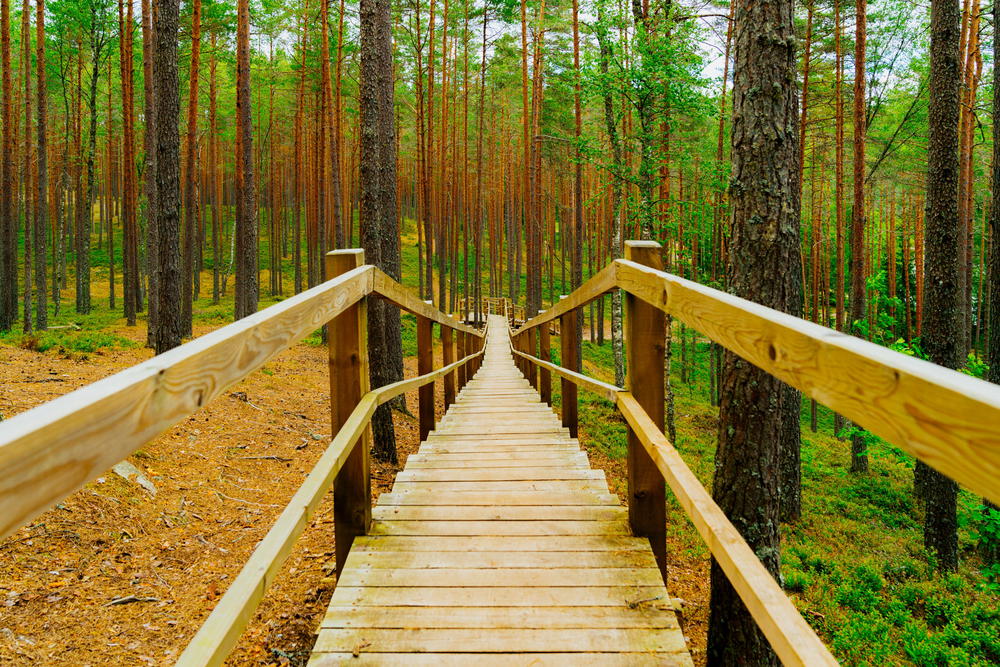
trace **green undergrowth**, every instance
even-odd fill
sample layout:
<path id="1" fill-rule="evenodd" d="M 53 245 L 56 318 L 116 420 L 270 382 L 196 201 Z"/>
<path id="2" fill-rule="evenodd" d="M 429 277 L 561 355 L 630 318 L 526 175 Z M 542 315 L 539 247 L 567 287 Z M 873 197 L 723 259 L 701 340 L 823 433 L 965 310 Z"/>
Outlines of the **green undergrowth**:
<path id="1" fill-rule="evenodd" d="M 959 495 L 959 539 L 961 562 L 958 574 L 936 574 L 932 556 L 923 549 L 922 509 L 912 493 L 913 459 L 899 449 L 873 437 L 869 444 L 870 472 L 865 475 L 850 474 L 850 444 L 833 437 L 833 414 L 819 405 L 816 432 L 810 430 L 810 401 L 802 402 L 802 519 L 782 527 L 782 577 L 785 590 L 842 663 L 850 665 L 991 665 L 1000 663 L 1000 604 L 997 570 L 985 568 L 977 550 L 981 532 L 997 527 L 983 527 L 980 499 L 965 490 Z M 687 382 L 681 382 L 680 353 L 675 337 L 672 379 L 674 389 L 678 451 L 704 485 L 710 489 L 713 475 L 718 413 L 708 397 L 708 347 L 700 343 L 695 363 L 688 359 Z M 613 459 L 623 459 L 628 449 L 625 423 L 609 401 L 580 391 L 580 437 Z M 672 495 L 668 491 L 668 533 L 689 557 L 707 558 L 709 552 Z M 584 372 L 602 380 L 613 381 L 613 356 L 610 341 L 601 346 L 584 342 Z"/>

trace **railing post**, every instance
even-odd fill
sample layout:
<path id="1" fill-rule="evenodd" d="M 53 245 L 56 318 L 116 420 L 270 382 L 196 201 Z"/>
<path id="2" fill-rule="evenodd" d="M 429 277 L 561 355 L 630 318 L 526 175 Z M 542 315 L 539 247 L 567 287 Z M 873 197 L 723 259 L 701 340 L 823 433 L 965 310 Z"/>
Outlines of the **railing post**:
<path id="1" fill-rule="evenodd" d="M 626 386 L 657 427 L 662 431 L 664 427 L 664 362 L 666 323 L 665 315 L 661 310 L 626 292 L 626 330 L 625 335 L 627 362 Z M 628 507 L 630 524 L 634 535 L 648 538 L 662 575 L 666 582 L 665 481 L 660 471 L 630 427 L 628 437 Z M 662 269 L 661 247 L 655 241 L 625 241 L 625 259 L 656 269 Z"/>
<path id="2" fill-rule="evenodd" d="M 464 331 L 458 330 L 455 334 L 457 341 L 457 358 L 462 359 L 467 356 L 466 335 Z M 468 375 L 466 365 L 464 364 L 458 368 L 457 375 L 457 391 L 461 391 L 465 386 Z"/>
<path id="3" fill-rule="evenodd" d="M 450 327 L 442 325 L 440 328 L 443 353 L 443 365 L 447 366 L 455 361 L 455 355 L 453 337 L 453 331 Z M 444 404 L 445 409 L 455 402 L 455 372 L 453 371 L 444 376 L 443 382 Z"/>
<path id="4" fill-rule="evenodd" d="M 575 341 L 577 309 L 573 309 L 560 316 L 561 366 L 574 371 L 578 369 L 577 350 Z M 577 388 L 575 384 L 566 378 L 561 378 L 562 425 L 569 429 L 571 437 L 576 438 L 578 434 L 578 417 Z M 565 294 L 559 299 L 566 299 Z"/>
<path id="5" fill-rule="evenodd" d="M 551 361 L 550 327 L 550 323 L 543 323 L 539 328 L 539 355 L 542 360 L 547 361 Z M 539 391 L 541 400 L 550 406 L 552 402 L 551 395 L 551 372 L 544 368 L 539 368 Z"/>
<path id="6" fill-rule="evenodd" d="M 328 343 L 332 433 L 336 434 L 345 423 L 360 400 L 369 391 L 369 379 L 367 341 L 367 303 L 363 298 L 330 322 L 328 326 Z M 371 522 L 371 493 L 369 451 L 369 438 L 367 432 L 365 436 L 355 445 L 333 482 L 334 498 L 335 558 L 337 573 L 341 572 L 354 538 L 366 534 Z M 328 252 L 325 258 L 327 278 L 332 278 L 364 265 L 364 251 L 357 248 Z"/>
<path id="7" fill-rule="evenodd" d="M 537 335 L 536 328 L 532 328 L 526 332 L 525 340 L 526 348 L 526 353 L 535 357 L 537 350 L 537 343 L 536 345 Z M 537 390 L 539 386 L 538 381 L 538 367 L 529 360 L 525 360 L 529 383 L 531 386 Z"/>
<path id="8" fill-rule="evenodd" d="M 433 321 L 417 314 L 417 333 L 418 375 L 423 375 L 433 371 Z M 418 388 L 419 414 L 419 436 L 421 442 L 425 440 L 430 432 L 434 429 L 434 383 L 428 383 Z"/>

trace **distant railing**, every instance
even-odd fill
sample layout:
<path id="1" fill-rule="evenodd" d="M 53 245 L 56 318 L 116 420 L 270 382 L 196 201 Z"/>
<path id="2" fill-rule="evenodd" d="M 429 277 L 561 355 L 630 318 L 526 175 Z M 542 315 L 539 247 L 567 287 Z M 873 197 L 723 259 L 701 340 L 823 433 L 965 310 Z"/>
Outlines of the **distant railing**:
<path id="1" fill-rule="evenodd" d="M 628 498 L 630 523 L 634 534 L 648 537 L 662 572 L 666 574 L 665 487 L 667 483 L 780 659 L 790 665 L 837 664 L 834 658 L 664 435 L 664 375 L 665 315 L 671 315 L 726 348 L 994 502 L 1000 502 L 1000 387 L 660 271 L 660 246 L 653 242 L 626 242 L 626 259 L 614 261 L 567 297 L 512 332 L 512 349 L 519 367 L 544 400 L 551 405 L 551 374 L 561 377 L 562 422 L 575 436 L 577 429 L 577 388 L 582 387 L 614 402 L 628 424 Z M 577 373 L 577 349 L 571 336 L 561 336 L 561 367 L 550 362 L 550 328 L 542 325 L 559 319 L 562 331 L 575 331 L 578 309 L 618 287 L 626 291 L 625 341 L 628 369 L 625 389 Z"/>
<path id="2" fill-rule="evenodd" d="M 421 439 L 434 427 L 434 382 L 442 379 L 446 404 L 450 404 L 481 362 L 486 336 L 420 300 L 379 269 L 365 264 L 363 250 L 351 249 L 326 254 L 327 282 L 154 358 L 0 423 L 0 537 L 5 537 L 178 422 L 187 417 L 278 354 L 328 322 L 328 338 L 333 438 L 326 450 L 179 659 L 177 665 L 221 665 L 245 629 L 259 603 L 326 491 L 333 485 L 336 563 L 340 572 L 355 536 L 367 533 L 371 522 L 369 444 L 359 447 L 376 408 L 409 390 L 418 389 Z M 366 312 L 368 295 L 375 295 L 417 316 L 419 376 L 369 391 Z M 432 324 L 441 326 L 443 368 L 433 370 Z"/>

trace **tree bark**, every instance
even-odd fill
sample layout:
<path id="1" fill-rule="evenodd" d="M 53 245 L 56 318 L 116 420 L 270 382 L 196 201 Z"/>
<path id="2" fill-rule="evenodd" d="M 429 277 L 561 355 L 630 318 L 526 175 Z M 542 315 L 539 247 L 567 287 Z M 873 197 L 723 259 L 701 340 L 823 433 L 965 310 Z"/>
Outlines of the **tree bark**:
<path id="1" fill-rule="evenodd" d="M 182 324 L 185 335 L 190 336 L 192 332 L 192 302 L 194 298 L 194 272 L 201 268 L 196 266 L 197 222 L 199 206 L 198 187 L 198 104 L 201 37 L 201 0 L 192 0 L 192 21 L 191 56 L 189 74 L 189 90 L 187 114 L 187 129 L 185 169 L 183 255 L 182 307 Z"/>
<path id="2" fill-rule="evenodd" d="M 959 8 L 957 0 L 932 0 L 931 19 L 929 129 L 925 242 L 926 261 L 925 290 L 926 307 L 923 312 L 922 337 L 923 347 L 930 361 L 955 370 L 963 364 L 965 338 L 955 334 L 961 330 L 964 318 L 958 293 L 960 289 L 959 263 L 964 253 L 958 208 L 958 129 L 961 76 L 959 57 Z M 923 498 L 925 502 L 924 546 L 936 554 L 938 570 L 957 571 L 958 557 L 956 505 L 958 488 L 955 482 L 918 461 Z"/>
<path id="3" fill-rule="evenodd" d="M 154 84 L 156 144 L 156 185 L 158 292 L 158 313 L 155 326 L 154 340 L 156 353 L 160 354 L 181 344 L 183 331 L 181 319 L 181 279 L 179 231 L 180 219 L 180 151 L 179 128 L 179 85 L 177 63 L 179 17 L 179 0 L 159 0 L 155 20 Z"/>
<path id="4" fill-rule="evenodd" d="M 256 312 L 258 300 L 258 266 L 257 221 L 253 153 L 253 132 L 251 115 L 250 60 L 249 33 L 249 0 L 237 0 L 237 116 L 236 120 L 238 141 L 236 177 L 236 257 L 235 318 L 240 319 Z"/>
<path id="5" fill-rule="evenodd" d="M 12 98 L 13 88 L 11 74 L 12 70 L 10 54 L 10 19 L 9 0 L 0 0 L 0 69 L 2 73 L 2 88 L 3 102 L 0 116 L 3 126 L 3 136 L 0 148 L 0 211 L 0 331 L 10 331 L 17 317 L 17 293 L 16 226 L 14 218 L 14 202 L 16 190 L 14 175 Z"/>
<path id="6" fill-rule="evenodd" d="M 732 232 L 729 255 L 730 289 L 734 294 L 798 316 L 801 310 L 798 157 L 796 67 L 792 0 L 769 3 L 748 0 L 736 14 L 731 178 Z M 774 577 L 780 577 L 779 490 L 779 463 L 785 413 L 791 409 L 782 382 L 727 351 L 724 356 L 719 431 L 712 495 Z M 716 561 L 712 562 L 708 664 L 778 664 L 769 645 Z M 775 358 L 783 353 L 780 349 L 772 350 Z"/>
<path id="7" fill-rule="evenodd" d="M 363 246 L 366 254 L 366 262 L 377 266 L 395 279 L 400 278 L 400 256 L 396 224 L 397 202 L 395 124 L 393 110 L 394 79 L 393 74 L 391 0 L 360 0 L 360 38 L 361 46 L 359 100 L 360 114 L 360 216 Z M 376 388 L 403 379 L 402 361 L 400 317 L 396 307 L 382 300 L 372 299 L 368 309 L 368 338 L 371 387 Z M 398 460 L 390 406 L 384 405 L 379 408 L 373 417 L 374 454 L 377 459 L 394 463 Z"/>
<path id="8" fill-rule="evenodd" d="M 47 91 L 45 67 L 45 0 L 36 0 L 36 44 L 37 146 L 38 161 L 37 194 L 34 223 L 34 229 L 36 308 L 36 325 L 39 330 L 45 330 L 47 325 L 46 259 L 48 228 L 47 216 L 48 192 L 47 143 Z"/>

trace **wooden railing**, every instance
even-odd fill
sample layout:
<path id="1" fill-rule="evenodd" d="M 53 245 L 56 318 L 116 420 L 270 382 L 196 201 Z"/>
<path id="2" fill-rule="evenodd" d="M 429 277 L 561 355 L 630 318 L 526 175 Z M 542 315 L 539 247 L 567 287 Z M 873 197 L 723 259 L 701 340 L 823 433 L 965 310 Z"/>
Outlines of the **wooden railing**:
<path id="1" fill-rule="evenodd" d="M 354 537 L 366 533 L 371 523 L 371 487 L 367 427 L 377 407 L 408 391 L 418 388 L 421 436 L 434 428 L 434 382 L 442 380 L 448 402 L 474 373 L 484 351 L 485 335 L 418 299 L 378 268 L 364 264 L 363 250 L 331 251 L 326 258 L 329 281 L 152 359 L 0 423 L 0 538 L 10 534 L 177 422 L 190 415 L 282 351 L 327 323 L 333 440 L 177 662 L 183 665 L 221 665 L 253 616 L 253 612 L 328 489 L 333 485 L 337 567 L 340 572 Z M 378 296 L 417 316 L 419 376 L 368 391 L 367 296 Z M 431 332 L 434 323 L 440 325 L 444 366 L 434 371 Z"/>
<path id="2" fill-rule="evenodd" d="M 816 665 L 837 663 L 663 433 L 665 315 L 669 315 L 872 432 L 880 436 L 993 502 L 1000 502 L 1000 387 L 663 272 L 658 243 L 627 241 L 625 259 L 613 262 L 553 307 L 528 321 L 512 334 L 512 350 L 523 373 L 551 405 L 551 374 L 561 377 L 563 425 L 577 432 L 577 387 L 591 391 L 615 403 L 628 425 L 628 484 L 629 518 L 634 534 L 648 537 L 664 575 L 666 559 L 664 488 L 668 485 L 784 664 Z M 572 336 L 561 337 L 562 366 L 552 364 L 546 324 L 559 319 L 563 332 L 574 331 L 576 312 L 583 306 L 618 287 L 625 291 L 627 376 L 626 389 L 602 382 L 568 369 L 578 366 Z"/>

